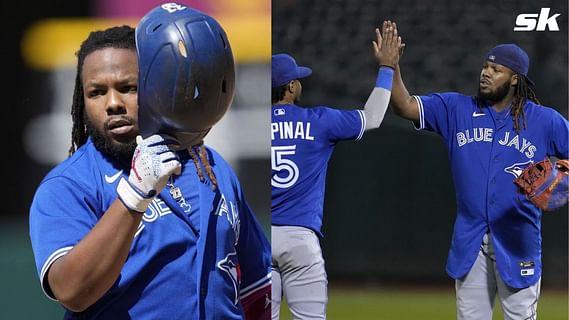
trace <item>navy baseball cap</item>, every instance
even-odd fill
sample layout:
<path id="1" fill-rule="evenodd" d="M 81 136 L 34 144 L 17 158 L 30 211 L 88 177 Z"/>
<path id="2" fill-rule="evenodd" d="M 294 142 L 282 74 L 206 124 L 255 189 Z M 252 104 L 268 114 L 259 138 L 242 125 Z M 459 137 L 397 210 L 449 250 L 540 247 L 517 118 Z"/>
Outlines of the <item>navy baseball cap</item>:
<path id="1" fill-rule="evenodd" d="M 528 81 L 532 85 L 534 85 L 533 81 L 531 81 L 527 75 L 529 67 L 529 58 L 527 54 L 523 49 L 518 46 L 514 44 L 500 44 L 489 51 L 486 55 L 485 59 L 492 62 L 505 66 L 509 68 L 515 72 L 523 75 Z"/>
<path id="2" fill-rule="evenodd" d="M 312 70 L 308 67 L 298 66 L 294 58 L 287 54 L 276 54 L 272 56 L 271 65 L 272 63 L 272 88 L 279 87 L 284 85 L 293 80 L 304 78 L 309 76 L 312 74 Z"/>

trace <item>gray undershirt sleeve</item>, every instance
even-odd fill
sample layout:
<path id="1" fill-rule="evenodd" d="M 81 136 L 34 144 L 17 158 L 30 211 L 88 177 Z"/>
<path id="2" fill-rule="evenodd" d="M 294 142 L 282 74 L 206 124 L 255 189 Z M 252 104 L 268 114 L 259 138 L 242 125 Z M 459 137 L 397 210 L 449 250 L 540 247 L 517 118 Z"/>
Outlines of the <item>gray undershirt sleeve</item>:
<path id="1" fill-rule="evenodd" d="M 381 124 L 384 118 L 390 99 L 393 79 L 394 69 L 387 66 L 380 66 L 375 85 L 371 93 L 364 106 L 363 112 L 365 117 L 365 131 L 378 128 Z"/>
<path id="2" fill-rule="evenodd" d="M 366 118 L 366 122 L 365 131 L 378 128 L 383 120 L 388 106 L 391 94 L 391 91 L 381 87 L 374 87 L 371 93 L 364 106 L 363 112 Z"/>

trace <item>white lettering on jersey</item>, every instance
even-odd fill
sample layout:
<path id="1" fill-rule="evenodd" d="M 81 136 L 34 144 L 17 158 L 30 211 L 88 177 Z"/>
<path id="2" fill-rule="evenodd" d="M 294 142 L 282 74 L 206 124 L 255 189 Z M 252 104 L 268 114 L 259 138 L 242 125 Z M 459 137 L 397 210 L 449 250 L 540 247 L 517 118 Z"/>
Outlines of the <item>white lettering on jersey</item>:
<path id="1" fill-rule="evenodd" d="M 237 206 L 231 201 L 227 201 L 223 193 L 221 199 L 218 204 L 217 209 L 215 214 L 221 217 L 225 214 L 228 222 L 231 226 L 235 234 L 235 241 L 234 245 L 236 246 L 238 243 L 240 232 L 240 221 L 239 212 Z"/>
<path id="2" fill-rule="evenodd" d="M 474 136 L 475 137 L 471 137 L 470 130 L 468 129 L 463 132 L 458 132 L 456 135 L 458 146 L 461 147 L 466 144 L 471 143 L 475 141 L 480 142 L 484 141 L 485 142 L 493 142 L 493 128 L 473 128 Z"/>
<path id="3" fill-rule="evenodd" d="M 159 198 L 155 197 L 152 201 L 143 215 L 142 220 L 139 224 L 136 231 L 135 236 L 136 237 L 140 234 L 145 227 L 144 223 L 151 223 L 155 221 L 159 218 L 172 213 L 171 209 L 166 205 L 166 203 Z"/>
<path id="4" fill-rule="evenodd" d="M 519 136 L 517 135 L 506 145 L 509 147 L 515 146 L 517 150 L 521 149 L 519 147 Z"/>
<path id="5" fill-rule="evenodd" d="M 278 123 L 283 125 L 284 129 L 280 129 L 282 130 L 280 131 L 284 133 L 284 138 L 282 136 L 281 139 L 293 139 L 292 138 L 292 133 L 293 131 L 292 122 L 287 122 L 283 123 Z"/>
<path id="6" fill-rule="evenodd" d="M 515 135 L 511 140 L 510 137 L 510 132 L 505 132 L 505 136 L 501 140 L 497 141 L 502 145 L 510 147 L 515 147 L 519 152 L 524 153 L 527 158 L 533 158 L 536 150 L 536 146 L 529 141 L 522 137 L 521 146 L 520 145 L 520 139 L 519 135 Z"/>
<path id="7" fill-rule="evenodd" d="M 473 128 L 471 134 L 471 129 L 469 129 L 456 133 L 456 137 L 459 148 L 460 147 L 473 142 L 493 142 L 493 128 Z M 504 137 L 498 141 L 499 144 L 508 147 L 514 148 L 525 155 L 528 158 L 533 158 L 537 148 L 528 140 L 518 135 L 516 135 L 510 138 L 510 132 L 506 131 Z"/>
<path id="8" fill-rule="evenodd" d="M 166 215 L 172 213 L 171 209 L 167 206 L 165 202 L 158 198 L 154 198 L 150 204 L 149 203 L 148 209 L 144 212 L 143 219 L 146 222 L 151 222 L 155 221 L 158 217 L 161 217 Z"/>
<path id="9" fill-rule="evenodd" d="M 532 145 L 528 148 L 527 152 L 525 152 L 526 157 L 531 158 L 533 158 L 535 154 L 536 148 L 534 145 Z"/>
<path id="10" fill-rule="evenodd" d="M 310 130 L 311 128 L 311 122 L 299 122 L 287 121 L 285 122 L 275 122 L 271 123 L 271 139 L 274 140 L 278 133 L 278 138 L 282 140 L 293 139 L 297 139 L 313 141 L 315 136 L 311 136 Z"/>

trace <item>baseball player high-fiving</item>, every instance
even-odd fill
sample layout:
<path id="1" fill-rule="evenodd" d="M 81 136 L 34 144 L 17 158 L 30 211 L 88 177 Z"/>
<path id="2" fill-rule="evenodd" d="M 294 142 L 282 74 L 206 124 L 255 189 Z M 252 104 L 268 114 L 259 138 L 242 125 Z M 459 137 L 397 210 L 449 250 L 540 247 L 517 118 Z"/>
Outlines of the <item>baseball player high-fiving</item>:
<path id="1" fill-rule="evenodd" d="M 383 39 L 379 31 L 373 45 L 375 57 L 380 65 L 376 84 L 362 110 L 340 110 L 326 107 L 305 108 L 297 106 L 302 90 L 300 79 L 310 76 L 312 70 L 306 67 L 299 67 L 289 54 L 276 54 L 272 56 L 272 120 L 271 124 L 272 204 L 272 319 L 278 319 L 282 295 L 286 298 L 294 319 L 326 319 L 327 278 L 320 246 L 325 181 L 328 161 L 337 142 L 344 140 L 359 140 L 365 131 L 380 127 L 389 101 L 394 67 L 398 62 L 400 49 L 403 45 L 394 28 L 385 31 Z"/>
<path id="2" fill-rule="evenodd" d="M 456 192 L 457 214 L 446 270 L 449 275 L 456 280 L 457 319 L 490 320 L 496 294 L 499 298 L 505 319 L 535 319 L 541 279 L 541 210 L 519 191 L 513 182 L 528 165 L 552 156 L 566 159 L 568 155 L 569 122 L 554 109 L 540 105 L 533 89 L 533 82 L 528 78 L 529 58 L 525 51 L 515 44 L 501 44 L 489 50 L 483 59 L 477 96 L 469 96 L 453 92 L 416 96 L 411 96 L 405 87 L 398 66 L 395 72 L 391 103 L 393 109 L 399 116 L 413 121 L 417 129 L 429 130 L 439 134 L 444 140 L 448 149 Z M 384 30 L 396 24 L 384 21 Z"/>

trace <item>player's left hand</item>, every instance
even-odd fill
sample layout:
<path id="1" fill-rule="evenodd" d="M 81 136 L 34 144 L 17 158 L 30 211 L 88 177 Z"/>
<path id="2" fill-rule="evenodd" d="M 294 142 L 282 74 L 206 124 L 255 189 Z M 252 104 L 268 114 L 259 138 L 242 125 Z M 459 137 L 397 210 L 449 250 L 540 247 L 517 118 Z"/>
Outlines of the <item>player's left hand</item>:
<path id="1" fill-rule="evenodd" d="M 569 160 L 564 159 L 558 160 L 554 163 L 548 158 L 538 162 L 530 164 L 521 174 L 514 182 L 519 187 L 519 191 L 523 194 L 540 209 L 547 211 L 551 211 L 566 205 L 569 201 Z"/>
<path id="2" fill-rule="evenodd" d="M 385 21 L 384 20 L 381 33 L 379 28 L 375 28 L 377 41 L 373 41 L 373 46 L 374 54 L 380 66 L 387 66 L 395 69 L 398 64 L 405 45 L 402 41 L 401 37 L 398 34 L 396 23 L 389 21 Z"/>

